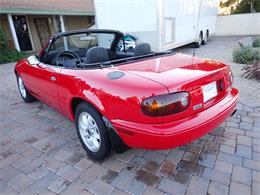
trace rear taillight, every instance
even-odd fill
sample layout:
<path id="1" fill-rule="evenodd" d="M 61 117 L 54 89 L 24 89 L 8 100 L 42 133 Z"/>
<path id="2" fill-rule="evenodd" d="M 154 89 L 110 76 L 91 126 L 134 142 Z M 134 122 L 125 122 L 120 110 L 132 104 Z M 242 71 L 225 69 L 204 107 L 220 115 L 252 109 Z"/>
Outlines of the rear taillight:
<path id="1" fill-rule="evenodd" d="M 178 92 L 176 93 L 161 95 L 150 97 L 144 100 L 141 105 L 142 112 L 146 115 L 151 116 L 163 116 L 170 115 L 182 112 L 186 110 L 189 107 L 190 103 L 190 97 L 189 93 L 185 92 Z"/>

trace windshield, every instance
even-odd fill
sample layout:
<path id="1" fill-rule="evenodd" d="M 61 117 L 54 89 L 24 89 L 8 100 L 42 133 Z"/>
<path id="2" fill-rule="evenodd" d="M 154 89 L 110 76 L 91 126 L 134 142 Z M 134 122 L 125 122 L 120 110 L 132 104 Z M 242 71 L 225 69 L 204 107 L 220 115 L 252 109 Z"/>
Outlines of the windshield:
<path id="1" fill-rule="evenodd" d="M 115 34 L 111 33 L 83 33 L 79 34 L 74 34 L 57 38 L 56 40 L 51 46 L 49 51 L 50 53 L 59 51 L 68 50 L 76 52 L 80 50 L 86 50 L 92 47 L 98 46 L 103 47 L 107 49 L 110 49 L 111 45 L 114 40 L 115 36 Z"/>

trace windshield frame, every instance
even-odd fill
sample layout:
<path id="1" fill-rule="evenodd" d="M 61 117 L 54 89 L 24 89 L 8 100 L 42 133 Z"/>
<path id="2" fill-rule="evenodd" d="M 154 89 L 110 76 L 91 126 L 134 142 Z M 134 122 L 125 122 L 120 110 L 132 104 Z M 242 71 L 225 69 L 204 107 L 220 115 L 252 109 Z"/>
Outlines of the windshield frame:
<path id="1" fill-rule="evenodd" d="M 40 61 L 44 61 L 44 60 L 49 54 L 51 48 L 54 43 L 55 45 L 56 40 L 62 37 L 66 37 L 68 36 L 80 34 L 84 34 L 84 33 L 88 35 L 92 33 L 94 33 L 99 34 L 97 33 L 104 34 L 113 34 L 115 35 L 110 48 L 107 48 L 112 52 L 116 52 L 117 46 L 120 40 L 123 39 L 124 49 L 125 52 L 125 47 L 124 34 L 121 32 L 116 30 L 104 29 L 81 29 L 79 30 L 75 30 L 64 32 L 57 33 L 52 36 L 49 40 L 43 52 L 40 53 L 39 58 L 40 56 Z"/>

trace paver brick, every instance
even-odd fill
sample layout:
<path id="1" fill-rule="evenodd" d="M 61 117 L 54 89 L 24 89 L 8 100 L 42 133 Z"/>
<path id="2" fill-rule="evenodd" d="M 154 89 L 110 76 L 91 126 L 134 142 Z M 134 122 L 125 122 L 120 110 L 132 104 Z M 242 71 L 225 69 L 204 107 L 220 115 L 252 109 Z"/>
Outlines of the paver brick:
<path id="1" fill-rule="evenodd" d="M 191 175 L 189 174 L 185 171 L 181 170 L 177 170 L 174 176 L 174 181 L 178 182 L 185 185 L 188 185 L 189 181 L 190 181 Z"/>
<path id="2" fill-rule="evenodd" d="M 127 189 L 126 187 L 126 191 L 132 194 L 141 195 L 144 191 L 146 187 L 147 186 L 143 183 L 139 181 L 134 180 L 132 184 L 131 182 L 131 185 L 128 185 Z"/>
<path id="3" fill-rule="evenodd" d="M 187 172 L 194 175 L 201 175 L 203 171 L 203 166 L 193 163 L 184 161 L 181 161 L 179 168 L 186 171 Z"/>
<path id="4" fill-rule="evenodd" d="M 163 195 L 163 192 L 155 188 L 149 187 L 147 187 L 144 192 L 143 195 Z"/>
<path id="5" fill-rule="evenodd" d="M 239 135 L 237 137 L 237 144 L 249 146 L 251 146 L 252 142 L 252 138 L 250 137 Z"/>
<path id="6" fill-rule="evenodd" d="M 218 154 L 217 159 L 222 161 L 237 165 L 242 165 L 242 158 L 235 155 L 223 153 L 221 152 L 219 153 Z"/>
<path id="7" fill-rule="evenodd" d="M 85 158 L 81 160 L 77 163 L 76 162 L 75 167 L 81 171 L 83 171 L 90 167 L 93 163 L 93 161 L 92 161 L 85 157 Z"/>
<path id="8" fill-rule="evenodd" d="M 58 176 L 52 172 L 48 172 L 48 173 L 39 179 L 30 186 L 31 191 L 35 193 L 39 193 L 43 191 L 55 181 L 59 176 Z"/>
<path id="9" fill-rule="evenodd" d="M 208 192 L 208 194 L 213 195 L 228 195 L 228 190 L 229 190 L 228 186 L 226 186 L 222 184 L 215 182 L 210 182 Z"/>
<path id="10" fill-rule="evenodd" d="M 113 180 L 111 184 L 116 187 L 122 190 L 128 189 L 126 188 L 132 183 L 135 176 L 134 173 L 131 172 L 127 170 L 122 170 L 124 171 L 120 172 L 118 176 Z"/>
<path id="11" fill-rule="evenodd" d="M 158 152 L 152 151 L 146 151 L 143 156 L 145 158 L 149 160 L 155 161 L 159 163 L 160 163 L 165 159 L 165 155 Z"/>
<path id="12" fill-rule="evenodd" d="M 184 152 L 184 151 L 178 149 L 174 149 L 172 150 L 171 150 L 167 156 L 167 157 L 166 159 L 170 161 L 175 165 L 177 166 L 181 159 L 182 159 Z"/>
<path id="13" fill-rule="evenodd" d="M 42 177 L 50 171 L 46 168 L 47 167 L 41 166 L 39 167 L 38 167 L 31 172 L 30 172 L 29 176 L 35 180 L 37 180 Z"/>
<path id="14" fill-rule="evenodd" d="M 119 172 L 125 167 L 125 163 L 116 159 L 109 157 L 111 158 L 106 159 L 106 161 L 105 161 L 100 165 L 102 166 L 109 169 Z"/>
<path id="15" fill-rule="evenodd" d="M 253 182 L 252 187 L 252 195 L 259 195 L 260 189 L 260 184 L 256 182 Z"/>
<path id="16" fill-rule="evenodd" d="M 233 146 L 222 144 L 221 143 L 219 150 L 221 152 L 230 154 L 234 154 L 235 152 L 235 147 Z"/>
<path id="17" fill-rule="evenodd" d="M 249 195 L 251 194 L 251 190 L 250 187 L 236 182 L 231 182 L 230 186 L 230 190 L 229 194 L 232 195 Z"/>
<path id="18" fill-rule="evenodd" d="M 216 156 L 215 154 L 203 153 L 202 153 L 199 159 L 198 164 L 203 166 L 213 168 L 216 160 Z"/>
<path id="19" fill-rule="evenodd" d="M 76 178 L 80 176 L 81 172 L 80 170 L 76 168 L 69 165 L 67 165 L 64 167 L 58 172 L 56 173 L 59 175 L 71 182 L 73 182 Z"/>
<path id="20" fill-rule="evenodd" d="M 57 172 L 61 170 L 66 164 L 62 161 L 59 160 L 55 158 L 52 158 L 50 159 L 45 162 L 44 161 L 44 166 L 53 172 Z"/>
<path id="21" fill-rule="evenodd" d="M 38 158 L 34 160 L 29 163 L 21 169 L 23 173 L 24 172 L 26 174 L 30 173 L 31 171 L 41 166 L 44 162 L 44 160 L 40 158 Z"/>
<path id="22" fill-rule="evenodd" d="M 250 169 L 238 166 L 234 166 L 233 168 L 232 175 L 232 181 L 233 181 L 244 184 L 250 186 L 251 184 L 251 171 Z"/>
<path id="23" fill-rule="evenodd" d="M 251 159 L 252 157 L 251 147 L 242 145 L 237 145 L 236 150 L 236 155 L 246 158 Z"/>
<path id="24" fill-rule="evenodd" d="M 135 179 L 138 181 L 140 181 L 149 186 L 156 187 L 160 180 L 160 177 L 159 176 L 154 174 L 154 173 L 149 172 L 145 170 L 138 170 L 136 174 Z"/>
<path id="25" fill-rule="evenodd" d="M 165 178 L 163 178 L 159 184 L 157 188 L 162 191 L 169 194 L 184 195 L 186 190 L 186 186 L 184 185 L 169 179 Z"/>
<path id="26" fill-rule="evenodd" d="M 216 160 L 215 164 L 214 169 L 224 172 L 228 173 L 229 174 L 233 173 L 232 172 L 232 164 L 225 162 L 217 160 Z"/>
<path id="27" fill-rule="evenodd" d="M 205 168 L 202 176 L 203 177 L 210 179 L 211 181 L 215 181 L 225 185 L 229 185 L 231 175 L 226 173 L 215 169 Z"/>
<path id="28" fill-rule="evenodd" d="M 144 169 L 149 172 L 153 173 L 157 173 L 158 170 L 160 166 L 160 164 L 155 161 L 149 161 L 144 165 L 143 169 Z"/>
<path id="29" fill-rule="evenodd" d="M 201 177 L 196 176 L 192 176 L 192 177 L 188 186 L 186 194 L 189 195 L 194 195 L 192 194 L 201 195 L 206 195 L 207 193 L 208 186 L 209 184 L 209 180 Z"/>
<path id="30" fill-rule="evenodd" d="M 259 182 L 260 184 L 260 172 L 253 170 L 252 173 L 252 180 L 256 182 Z"/>
<path id="31" fill-rule="evenodd" d="M 6 182 L 8 181 L 19 174 L 21 172 L 17 169 L 12 167 L 12 166 L 8 166 L 3 169 L 0 169 L 0 181 L 2 182 Z"/>
<path id="32" fill-rule="evenodd" d="M 164 176 L 165 177 L 171 177 L 175 171 L 176 170 L 176 166 L 174 164 L 167 160 L 165 160 L 162 164 L 159 170 L 160 175 Z"/>
<path id="33" fill-rule="evenodd" d="M 97 164 L 93 164 L 81 174 L 80 178 L 87 183 L 91 183 L 97 178 L 105 174 L 106 169 L 101 166 Z"/>
<path id="34" fill-rule="evenodd" d="M 114 189 L 114 187 L 113 186 L 98 180 L 94 180 L 88 187 L 87 185 L 87 189 L 94 194 L 111 194 Z"/>
<path id="35" fill-rule="evenodd" d="M 107 169 L 109 170 L 106 170 L 104 174 L 99 177 L 99 179 L 105 182 L 110 184 L 113 180 L 118 174 L 118 172 L 111 170 Z"/>
<path id="36" fill-rule="evenodd" d="M 33 179 L 32 179 L 26 175 L 22 173 L 21 173 L 9 181 L 9 183 L 16 191 L 21 192 L 23 191 L 28 187 L 34 182 Z"/>
<path id="37" fill-rule="evenodd" d="M 249 169 L 253 169 L 259 171 L 260 171 L 260 163 L 257 161 L 252 160 L 248 159 L 244 159 L 243 162 L 243 166 L 249 168 Z"/>
<path id="38" fill-rule="evenodd" d="M 131 149 L 123 153 L 118 155 L 117 160 L 118 158 L 121 162 L 122 161 L 126 163 L 129 163 L 131 159 L 135 156 L 135 154 L 134 150 Z"/>
<path id="39" fill-rule="evenodd" d="M 48 188 L 49 189 L 55 193 L 59 193 L 63 191 L 63 190 L 67 188 L 67 187 L 70 183 L 70 182 L 61 177 L 57 178 Z"/>

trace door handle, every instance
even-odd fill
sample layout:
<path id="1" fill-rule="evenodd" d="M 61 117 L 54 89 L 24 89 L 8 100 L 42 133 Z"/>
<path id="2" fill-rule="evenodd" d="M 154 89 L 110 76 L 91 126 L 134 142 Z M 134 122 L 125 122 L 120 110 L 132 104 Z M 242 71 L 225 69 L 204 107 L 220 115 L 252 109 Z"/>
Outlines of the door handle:
<path id="1" fill-rule="evenodd" d="M 52 76 L 50 78 L 51 81 L 56 81 L 56 77 Z"/>

